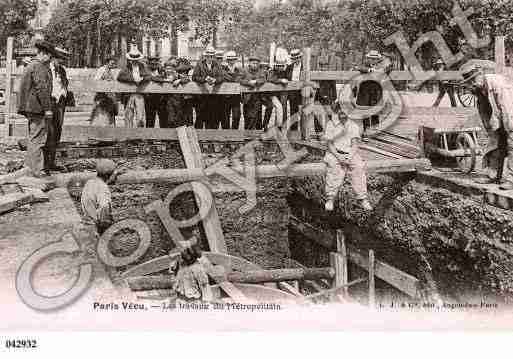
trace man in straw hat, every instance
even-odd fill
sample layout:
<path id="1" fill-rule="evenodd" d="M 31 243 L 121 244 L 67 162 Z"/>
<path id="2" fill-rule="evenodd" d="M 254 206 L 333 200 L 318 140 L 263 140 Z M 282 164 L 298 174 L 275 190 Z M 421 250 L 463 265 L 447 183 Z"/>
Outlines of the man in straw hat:
<path id="1" fill-rule="evenodd" d="M 199 84 L 208 84 L 212 86 L 219 85 L 224 81 L 224 74 L 221 65 L 215 59 L 215 50 L 212 46 L 208 46 L 205 51 L 201 60 L 197 63 L 191 79 Z M 207 95 L 202 95 L 198 102 L 197 115 L 195 127 L 201 130 L 205 124 L 207 129 L 217 129 L 218 125 L 217 121 L 219 112 L 219 96 L 214 94 Z"/>
<path id="2" fill-rule="evenodd" d="M 138 85 L 151 80 L 151 75 L 143 62 L 144 55 L 139 51 L 136 45 L 132 45 L 130 51 L 126 54 L 127 62 L 126 67 L 122 68 L 119 73 L 117 79 L 117 81 Z M 131 93 L 125 105 L 125 121 L 126 127 L 145 127 L 146 123 L 146 116 L 144 96 L 136 93 Z"/>
<path id="3" fill-rule="evenodd" d="M 56 149 L 60 141 L 66 105 L 74 105 L 68 102 L 71 94 L 68 90 L 68 86 L 69 82 L 67 76 L 65 68 L 61 65 L 61 61 L 67 59 L 70 54 L 66 50 L 56 47 L 50 63 L 50 68 L 52 76 L 52 99 L 54 104 L 53 113 L 53 119 L 48 122 L 48 134 L 46 146 L 47 147 L 45 165 L 46 171 L 55 170 L 61 170 L 62 168 L 57 166 L 55 162 Z"/>
<path id="4" fill-rule="evenodd" d="M 159 123 L 161 128 L 167 127 L 167 122 L 168 116 L 166 102 L 166 96 L 162 94 L 152 93 L 144 95 L 145 103 L 146 123 L 146 127 L 152 128 L 155 127 L 155 120 L 158 113 Z M 148 57 L 148 69 L 150 73 L 152 81 L 161 82 L 163 81 L 165 77 L 163 69 L 160 62 L 160 57 L 156 56 Z"/>
<path id="5" fill-rule="evenodd" d="M 290 51 L 290 59 L 291 63 L 287 66 L 286 70 L 288 75 L 288 81 L 300 81 L 301 77 L 302 67 L 302 53 L 300 49 L 294 49 Z M 287 95 L 290 107 L 290 116 L 295 115 L 299 110 L 299 106 L 301 103 L 301 95 L 300 91 L 289 91 Z M 291 129 L 297 128 L 297 124 L 291 125 Z M 284 111 L 285 115 L 287 114 L 287 111 Z M 286 108 L 286 104 L 284 104 L 285 110 Z"/>
<path id="6" fill-rule="evenodd" d="M 227 98 L 224 117 L 226 121 L 225 126 L 222 125 L 224 129 L 226 125 L 229 125 L 230 113 L 232 117 L 232 122 L 231 129 L 239 129 L 241 113 L 241 95 L 228 95 Z M 225 81 L 230 82 L 239 82 L 244 71 L 237 65 L 238 58 L 235 51 L 228 51 L 226 54 L 226 61 L 227 63 L 224 69 L 225 73 Z"/>
<path id="7" fill-rule="evenodd" d="M 487 73 L 492 72 L 476 65 L 463 66 L 461 73 L 464 80 L 459 85 L 470 86 L 477 99 L 477 106 L 483 125 L 488 135 L 488 143 L 483 158 L 483 168 L 496 169 L 496 173 L 495 178 L 488 177 L 475 180 L 480 183 L 487 183 L 502 182 L 499 189 L 508 190 L 513 190 L 513 83 L 503 75 Z"/>
<path id="8" fill-rule="evenodd" d="M 439 91 L 438 95 L 432 107 L 438 107 L 441 101 L 447 92 L 450 100 L 451 107 L 457 107 L 457 103 L 456 101 L 454 85 L 450 81 L 444 80 L 440 80 L 442 81 L 438 81 L 438 85 Z M 438 59 L 435 63 L 433 67 L 435 71 L 443 71 L 447 69 L 442 59 Z"/>
<path id="9" fill-rule="evenodd" d="M 33 175 L 37 177 L 49 174 L 45 171 L 46 147 L 48 133 L 47 122 L 52 121 L 53 117 L 54 104 L 52 98 L 52 76 L 49 64 L 52 57 L 55 51 L 52 44 L 44 40 L 38 40 L 35 44 L 37 51 L 35 58 L 25 69 L 22 76 L 17 99 L 17 105 L 18 113 L 26 117 L 28 121 L 28 140 L 25 164 L 31 171 Z"/>
<path id="10" fill-rule="evenodd" d="M 262 95 L 258 93 L 248 93 L 243 96 L 244 126 L 246 130 L 262 129 Z M 266 81 L 266 76 L 259 66 L 261 60 L 256 56 L 249 56 L 249 65 L 241 77 L 240 84 L 251 89 L 255 89 L 263 85 Z"/>
<path id="11" fill-rule="evenodd" d="M 373 79 L 365 79 L 359 82 L 354 90 L 356 100 L 356 104 L 360 106 L 371 107 L 378 105 L 383 96 L 383 92 L 381 84 L 377 81 Z M 373 72 L 385 72 L 386 69 L 380 65 L 384 58 L 377 50 L 370 50 L 365 57 L 365 62 L 363 66 L 359 66 L 357 69 L 360 73 L 365 74 Z M 363 120 L 363 125 L 365 131 L 368 128 L 379 124 L 379 115 L 375 114 L 370 117 Z"/>

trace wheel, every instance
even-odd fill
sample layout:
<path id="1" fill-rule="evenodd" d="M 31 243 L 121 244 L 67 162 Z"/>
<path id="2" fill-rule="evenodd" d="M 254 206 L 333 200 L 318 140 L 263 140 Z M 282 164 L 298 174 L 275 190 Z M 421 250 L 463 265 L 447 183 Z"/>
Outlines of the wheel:
<path id="1" fill-rule="evenodd" d="M 463 149 L 464 150 L 470 150 L 470 155 L 462 157 L 456 157 L 456 161 L 459 168 L 463 173 L 470 173 L 474 170 L 476 163 L 476 145 L 471 135 L 467 133 L 460 133 L 456 138 L 456 148 L 459 150 Z"/>
<path id="2" fill-rule="evenodd" d="M 457 94 L 459 100 L 461 104 L 465 107 L 475 107 L 477 102 L 476 96 L 466 87 L 464 86 L 460 86 L 462 87 L 458 87 Z"/>

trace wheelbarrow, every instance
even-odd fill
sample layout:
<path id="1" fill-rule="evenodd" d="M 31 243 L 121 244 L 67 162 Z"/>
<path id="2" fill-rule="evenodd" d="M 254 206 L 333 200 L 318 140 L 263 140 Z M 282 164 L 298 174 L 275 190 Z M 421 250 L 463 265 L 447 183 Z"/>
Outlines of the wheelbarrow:
<path id="1" fill-rule="evenodd" d="M 419 141 L 425 156 L 431 160 L 436 160 L 437 158 L 448 159 L 454 159 L 457 166 L 461 172 L 468 174 L 475 170 L 478 157 L 482 155 L 483 151 L 478 142 L 478 134 L 482 129 L 478 127 L 449 128 L 421 126 L 419 130 Z"/>

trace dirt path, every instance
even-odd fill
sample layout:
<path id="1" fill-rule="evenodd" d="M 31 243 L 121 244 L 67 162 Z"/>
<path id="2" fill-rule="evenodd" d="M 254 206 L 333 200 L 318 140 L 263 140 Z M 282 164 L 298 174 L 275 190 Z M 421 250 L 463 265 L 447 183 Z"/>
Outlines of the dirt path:
<path id="1" fill-rule="evenodd" d="M 58 240 L 80 222 L 80 217 L 66 189 L 59 188 L 49 192 L 50 202 L 37 204 L 0 216 L 0 251 L 1 255 L 0 266 L 0 301 L 9 309 L 7 315 L 17 316 L 11 321 L 2 321 L 1 327 L 8 329 L 14 329 L 18 327 L 30 328 L 34 325 L 46 327 L 44 323 L 51 323 L 57 326 L 66 323 L 75 316 L 92 311 L 92 305 L 94 301 L 106 302 L 126 300 L 132 299 L 131 293 L 125 289 L 114 285 L 108 277 L 103 266 L 96 262 L 93 266 L 94 274 L 91 286 L 77 302 L 57 312 L 47 313 L 39 313 L 27 307 L 21 300 L 15 288 L 15 280 L 17 271 L 23 261 L 35 251 L 42 247 Z M 50 258 L 41 264 L 33 273 L 33 284 L 36 291 L 45 296 L 55 296 L 68 290 L 74 283 L 78 275 L 77 259 L 69 255 L 62 254 Z"/>

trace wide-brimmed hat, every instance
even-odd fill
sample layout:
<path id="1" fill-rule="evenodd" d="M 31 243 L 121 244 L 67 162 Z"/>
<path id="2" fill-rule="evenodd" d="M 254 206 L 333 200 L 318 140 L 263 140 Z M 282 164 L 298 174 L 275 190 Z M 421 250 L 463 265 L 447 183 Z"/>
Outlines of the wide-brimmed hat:
<path id="1" fill-rule="evenodd" d="M 54 56 L 59 59 L 65 60 L 68 59 L 69 55 L 70 55 L 69 51 L 59 47 L 55 47 L 54 50 Z"/>
<path id="2" fill-rule="evenodd" d="M 366 54 L 366 58 L 379 60 L 382 59 L 382 55 L 376 50 L 372 50 L 368 53 Z"/>
<path id="3" fill-rule="evenodd" d="M 215 56 L 216 52 L 214 48 L 211 46 L 207 46 L 207 47 L 204 52 L 203 55 L 206 56 Z"/>
<path id="4" fill-rule="evenodd" d="M 292 51 L 291 49 L 290 56 L 291 60 L 295 60 L 300 58 L 302 57 L 302 53 L 301 50 L 297 49 L 293 49 Z"/>
<path id="5" fill-rule="evenodd" d="M 442 59 L 438 59 L 434 64 L 435 65 L 443 65 L 445 64 L 443 60 Z"/>
<path id="6" fill-rule="evenodd" d="M 226 54 L 226 60 L 237 60 L 237 56 L 235 51 L 228 51 Z"/>
<path id="7" fill-rule="evenodd" d="M 126 58 L 129 60 L 134 61 L 140 60 L 144 58 L 144 55 L 138 50 L 137 45 L 132 45 L 130 51 L 126 54 Z"/>
<path id="8" fill-rule="evenodd" d="M 462 84 L 467 83 L 479 75 L 483 74 L 484 73 L 481 67 L 477 65 L 473 65 L 475 66 L 470 66 L 461 70 L 461 75 L 464 79 L 459 83 Z"/>
<path id="9" fill-rule="evenodd" d="M 215 57 L 219 59 L 223 59 L 224 57 L 224 51 L 220 50 L 217 50 L 215 53 Z"/>
<path id="10" fill-rule="evenodd" d="M 38 49 L 48 52 L 48 53 L 53 55 L 55 52 L 55 46 L 49 42 L 45 40 L 36 40 L 34 44 L 34 48 L 35 47 Z"/>
<path id="11" fill-rule="evenodd" d="M 259 57 L 255 55 L 251 55 L 250 57 L 249 55 L 248 61 L 252 62 L 253 61 L 260 62 L 260 58 Z"/>

